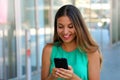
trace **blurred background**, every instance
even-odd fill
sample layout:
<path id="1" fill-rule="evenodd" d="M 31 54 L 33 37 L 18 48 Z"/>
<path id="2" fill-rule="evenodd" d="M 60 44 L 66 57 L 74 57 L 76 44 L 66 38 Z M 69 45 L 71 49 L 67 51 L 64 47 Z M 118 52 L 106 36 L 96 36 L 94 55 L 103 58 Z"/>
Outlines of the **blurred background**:
<path id="1" fill-rule="evenodd" d="M 120 78 L 120 10 L 120 0 L 0 0 L 0 80 L 30 80 L 26 78 L 29 76 L 27 75 L 31 75 L 31 80 L 40 80 L 41 60 L 42 50 L 45 44 L 51 42 L 52 42 L 54 29 L 53 31 L 53 27 L 54 19 L 55 14 L 58 9 L 59 8 L 65 4 L 72 4 L 76 6 L 81 12 L 88 27 L 88 28 L 94 39 L 99 45 L 102 52 L 103 58 L 103 65 L 101 71 L 101 80 L 119 80 Z M 27 72 L 28 66 L 30 71 L 28 74 Z"/>

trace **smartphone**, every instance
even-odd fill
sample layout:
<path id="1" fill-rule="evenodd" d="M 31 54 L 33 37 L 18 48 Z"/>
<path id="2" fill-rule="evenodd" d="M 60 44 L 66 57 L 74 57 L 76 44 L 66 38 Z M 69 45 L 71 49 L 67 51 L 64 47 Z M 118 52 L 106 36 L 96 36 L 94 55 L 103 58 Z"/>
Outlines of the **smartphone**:
<path id="1" fill-rule="evenodd" d="M 66 58 L 54 58 L 55 67 L 57 68 L 61 68 L 68 69 L 68 65 L 67 60 Z"/>

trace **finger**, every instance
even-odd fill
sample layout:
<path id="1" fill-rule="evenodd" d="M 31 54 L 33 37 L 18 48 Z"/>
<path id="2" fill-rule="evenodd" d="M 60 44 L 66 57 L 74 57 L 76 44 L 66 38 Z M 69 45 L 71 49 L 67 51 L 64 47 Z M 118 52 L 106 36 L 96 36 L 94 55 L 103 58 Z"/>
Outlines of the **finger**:
<path id="1" fill-rule="evenodd" d="M 57 74 L 56 76 L 57 68 L 53 68 L 52 71 L 52 75 L 54 78 L 58 78 Z"/>
<path id="2" fill-rule="evenodd" d="M 73 71 L 71 67 L 69 70 L 61 68 L 58 69 L 65 74 L 69 73 L 67 74 L 72 73 L 73 73 Z"/>
<path id="3" fill-rule="evenodd" d="M 68 66 L 68 69 L 73 71 L 72 67 L 70 66 Z"/>
<path id="4" fill-rule="evenodd" d="M 69 77 L 58 72 L 56 72 L 57 76 L 60 78 L 68 79 Z"/>
<path id="5" fill-rule="evenodd" d="M 60 77 L 67 78 L 67 79 L 72 77 L 73 73 L 71 70 L 68 70 L 61 68 L 60 69 L 59 68 L 57 72 L 58 76 Z M 58 73 L 59 73 L 60 74 L 58 74 Z"/>

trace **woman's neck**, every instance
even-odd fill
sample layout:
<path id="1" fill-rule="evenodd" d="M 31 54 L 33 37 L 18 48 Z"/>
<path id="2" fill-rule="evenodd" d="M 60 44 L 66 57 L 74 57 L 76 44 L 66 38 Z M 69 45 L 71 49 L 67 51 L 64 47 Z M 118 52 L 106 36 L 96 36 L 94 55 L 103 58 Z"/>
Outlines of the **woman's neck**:
<path id="1" fill-rule="evenodd" d="M 73 43 L 62 43 L 62 47 L 64 50 L 69 52 L 75 50 L 76 48 L 77 47 L 75 42 L 71 42 Z"/>

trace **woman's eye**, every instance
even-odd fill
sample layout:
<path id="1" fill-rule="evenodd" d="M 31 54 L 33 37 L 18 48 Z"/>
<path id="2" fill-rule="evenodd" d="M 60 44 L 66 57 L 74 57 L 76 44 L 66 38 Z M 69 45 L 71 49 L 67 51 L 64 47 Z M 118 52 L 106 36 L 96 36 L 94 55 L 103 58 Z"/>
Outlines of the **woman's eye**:
<path id="1" fill-rule="evenodd" d="M 73 25 L 69 25 L 69 28 L 73 28 Z"/>
<path id="2" fill-rule="evenodd" d="M 62 26 L 58 26 L 58 28 L 62 28 Z"/>

